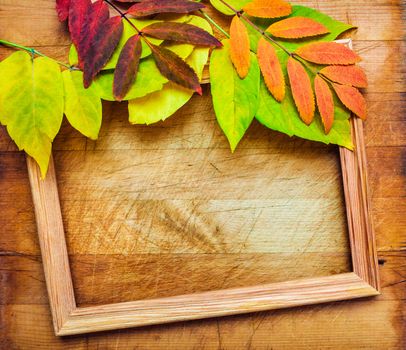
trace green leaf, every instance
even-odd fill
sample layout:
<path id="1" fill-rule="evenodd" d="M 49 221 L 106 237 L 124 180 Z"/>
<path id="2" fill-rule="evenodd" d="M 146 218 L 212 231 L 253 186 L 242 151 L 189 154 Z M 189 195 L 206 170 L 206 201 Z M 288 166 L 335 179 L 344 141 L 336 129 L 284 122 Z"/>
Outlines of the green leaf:
<path id="1" fill-rule="evenodd" d="M 297 17 L 306 17 L 314 20 L 324 25 L 329 31 L 329 33 L 325 35 L 317 37 L 311 37 L 306 40 L 301 39 L 299 40 L 290 40 L 274 39 L 284 45 L 288 50 L 293 51 L 299 47 L 312 42 L 321 41 L 332 41 L 347 30 L 354 28 L 354 26 L 335 20 L 327 15 L 316 10 L 305 6 L 296 5 L 292 7 L 292 13 L 286 18 Z M 252 51 L 253 49 L 256 53 L 258 41 L 261 35 L 250 26 L 246 25 L 249 33 Z M 273 23 L 280 21 L 280 19 L 252 19 L 254 23 L 264 30 L 265 30 Z"/>
<path id="2" fill-rule="evenodd" d="M 189 101 L 193 94 L 193 91 L 182 87 L 171 82 L 167 82 L 162 90 L 149 94 L 147 96 L 129 101 L 128 107 L 129 111 L 129 119 L 131 124 L 151 124 L 166 119 L 173 114 Z M 203 69 L 208 60 L 209 48 L 196 48 L 186 61 L 195 71 L 201 80 Z"/>
<path id="3" fill-rule="evenodd" d="M 93 85 L 86 89 L 83 86 L 83 73 L 79 71 L 73 71 L 65 70 L 62 74 L 64 83 L 65 99 L 65 107 L 64 112 L 70 124 L 76 129 L 84 135 L 96 141 L 101 126 L 102 116 L 102 109 L 101 100 L 96 89 Z"/>
<path id="4" fill-rule="evenodd" d="M 267 89 L 262 79 L 260 90 L 260 101 L 258 110 L 256 115 L 256 119 L 268 128 L 284 133 L 290 136 L 297 136 L 309 140 L 322 142 L 326 144 L 336 144 L 345 147 L 349 149 L 353 149 L 351 134 L 351 130 L 349 121 L 350 113 L 335 98 L 335 120 L 332 129 L 328 135 L 324 134 L 324 129 L 319 114 L 317 114 L 312 124 L 308 126 L 301 120 L 294 102 L 290 88 L 287 86 L 285 99 L 280 103 L 273 98 Z"/>
<path id="5" fill-rule="evenodd" d="M 233 15 L 236 13 L 235 12 L 225 5 L 219 0 L 210 0 L 211 5 L 215 8 L 220 12 L 226 15 Z M 227 3 L 233 7 L 235 9 L 239 11 L 248 3 L 252 1 L 253 0 L 227 0 Z"/>
<path id="6" fill-rule="evenodd" d="M 63 96 L 63 82 L 60 68 L 56 62 L 48 58 L 42 57 L 32 60 L 31 56 L 27 53 L 20 51 L 13 54 L 0 63 L 0 122 L 7 126 L 7 131 L 19 148 L 34 158 L 40 166 L 42 176 L 45 177 L 51 152 L 52 142 L 60 128 L 63 116 L 64 101 Z"/>
<path id="7" fill-rule="evenodd" d="M 211 58 L 210 69 L 211 91 L 212 92 L 213 104 L 217 119 L 223 131 L 226 135 L 229 141 L 232 151 L 234 151 L 251 123 L 256 113 L 258 106 L 258 102 L 260 79 L 260 72 L 257 60 L 255 55 L 251 53 L 251 67 L 249 72 L 245 79 L 239 78 L 229 57 L 229 40 L 223 40 L 224 47 L 213 51 Z"/>

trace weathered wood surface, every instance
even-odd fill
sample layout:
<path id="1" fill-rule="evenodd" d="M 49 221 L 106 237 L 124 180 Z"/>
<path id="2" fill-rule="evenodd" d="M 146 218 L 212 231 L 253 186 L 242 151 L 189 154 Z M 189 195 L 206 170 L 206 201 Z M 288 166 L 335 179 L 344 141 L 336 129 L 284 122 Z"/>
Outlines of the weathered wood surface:
<path id="1" fill-rule="evenodd" d="M 336 149 L 279 135 L 254 124 L 237 153 L 231 155 L 214 119 L 206 90 L 206 97 L 198 98 L 167 122 L 153 127 L 132 127 L 127 124 L 124 104 L 105 104 L 103 129 L 99 142 L 89 142 L 65 124 L 55 144 L 55 156 L 64 218 L 77 300 L 81 306 L 237 286 L 346 272 L 350 269 Z M 406 228 L 405 209 L 405 110 L 402 54 L 404 50 L 401 2 L 382 0 L 350 2 L 350 1 L 305 2 L 360 28 L 354 35 L 356 50 L 362 54 L 370 82 L 367 96 L 370 116 L 365 128 L 374 219 L 379 253 L 383 294 L 376 299 L 346 302 L 256 314 L 58 339 L 53 333 L 41 262 L 25 160 L 1 128 L 0 135 L 0 345 L 2 349 L 94 349 L 98 348 L 143 349 L 278 349 L 337 348 L 400 349 L 404 345 L 405 257 Z M 65 59 L 68 40 L 54 13 L 54 0 L 16 1 L 0 0 L 0 37 L 35 46 L 54 57 Z M 0 48 L 0 58 L 10 51 Z"/>

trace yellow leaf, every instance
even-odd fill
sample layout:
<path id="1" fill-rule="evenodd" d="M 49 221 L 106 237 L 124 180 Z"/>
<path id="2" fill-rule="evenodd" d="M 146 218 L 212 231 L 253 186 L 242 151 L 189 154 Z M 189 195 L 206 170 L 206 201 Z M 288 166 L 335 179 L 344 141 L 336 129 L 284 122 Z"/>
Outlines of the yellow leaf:
<path id="1" fill-rule="evenodd" d="M 0 63 L 0 122 L 7 126 L 7 131 L 19 148 L 34 158 L 40 166 L 42 176 L 45 177 L 51 152 L 51 144 L 59 130 L 62 121 L 64 104 L 63 93 L 63 83 L 60 69 L 57 63 L 49 58 L 41 57 L 32 60 L 31 56 L 27 53 L 20 51 L 13 54 Z"/>
<path id="2" fill-rule="evenodd" d="M 64 83 L 65 99 L 65 105 L 64 112 L 70 124 L 76 129 L 84 135 L 94 140 L 97 139 L 101 125 L 102 117 L 102 109 L 101 100 L 94 85 L 90 86 L 87 90 L 83 86 L 83 73 L 80 71 L 71 71 L 67 70 L 62 73 Z"/>

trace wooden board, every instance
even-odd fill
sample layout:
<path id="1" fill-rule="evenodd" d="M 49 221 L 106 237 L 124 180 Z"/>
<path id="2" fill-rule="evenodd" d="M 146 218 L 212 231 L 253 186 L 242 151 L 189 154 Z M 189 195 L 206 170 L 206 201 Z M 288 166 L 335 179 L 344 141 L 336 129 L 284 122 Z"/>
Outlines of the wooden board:
<path id="1" fill-rule="evenodd" d="M 401 315 L 402 284 L 389 287 L 389 285 L 401 281 L 401 257 L 395 258 L 404 241 L 400 233 L 405 232 L 405 223 L 401 216 L 405 208 L 400 196 L 404 193 L 404 178 L 398 169 L 403 151 L 404 139 L 401 132 L 403 103 L 399 93 L 403 91 L 400 81 L 384 78 L 380 80 L 373 74 L 369 96 L 371 103 L 371 129 L 368 123 L 366 132 L 370 162 L 371 181 L 374 198 L 375 219 L 381 251 L 381 258 L 386 260 L 384 267 L 384 295 L 378 305 L 366 302 L 355 302 L 338 306 L 326 306 L 228 319 L 160 327 L 143 330 L 110 333 L 106 339 L 102 335 L 70 339 L 63 342 L 66 347 L 79 348 L 85 344 L 88 338 L 89 347 L 113 347 L 117 344 L 129 348 L 136 346 L 149 348 L 167 346 L 175 333 L 178 337 L 172 348 L 189 348 L 201 343 L 207 348 L 217 348 L 219 339 L 222 348 L 248 347 L 253 330 L 258 329 L 252 337 L 251 345 L 255 348 L 263 348 L 275 344 L 280 348 L 287 344 L 301 349 L 323 340 L 339 346 L 349 344 L 367 344 L 380 348 L 400 346 L 401 329 L 396 333 L 396 324 L 400 325 Z M 13 347 L 26 347 L 33 342 L 56 347 L 58 342 L 50 334 L 49 315 L 40 264 L 37 259 L 38 251 L 33 223 L 33 214 L 30 208 L 30 200 L 23 158 L 14 152 L 9 141 L 2 137 L 0 143 L 4 152 L 1 157 L 2 173 L 2 191 L 0 220 L 7 233 L 0 236 L 0 240 L 6 265 L 7 286 L 22 291 L 15 293 L 6 288 L 5 295 L 4 318 L 10 320 L 7 338 Z M 83 246 L 77 238 L 68 236 L 69 246 L 73 260 L 77 259 L 73 266 L 75 281 L 82 292 L 81 302 L 85 305 L 109 301 L 129 300 L 139 292 L 148 298 L 148 287 L 141 291 L 134 291 L 129 288 L 139 275 L 137 273 L 111 294 L 101 289 L 93 283 L 93 287 L 86 287 L 94 272 L 94 282 L 110 270 L 111 283 L 121 275 L 137 266 L 137 255 L 128 265 L 117 263 L 117 253 L 111 252 L 112 260 L 108 256 L 97 258 L 94 266 L 94 254 L 102 251 L 108 244 Z M 75 149 L 83 150 L 86 142 L 70 129 L 65 127 L 56 147 L 61 151 L 56 154 L 63 175 L 63 164 L 68 164 L 67 151 Z M 371 62 L 367 62 L 372 71 L 374 59 L 383 64 L 383 57 L 397 51 L 397 43 L 381 45 L 368 54 L 372 44 L 360 41 L 356 46 L 364 51 Z M 252 281 L 258 278 L 287 279 L 269 270 L 264 275 L 254 272 L 247 266 L 242 266 L 252 273 Z M 296 328 L 308 333 L 308 339 L 294 340 L 291 335 L 294 319 Z M 78 200 L 81 189 L 79 182 L 72 181 L 69 194 Z M 157 273 L 154 277 L 158 287 L 153 292 L 165 294 L 171 290 L 163 281 L 156 280 Z M 302 264 L 292 264 L 292 273 L 316 270 L 316 266 L 307 267 Z M 394 57 L 386 59 L 388 72 L 400 72 Z M 65 214 L 75 222 L 81 215 L 68 209 L 70 199 L 66 199 Z M 120 105 L 121 110 L 114 115 L 123 116 L 117 122 L 117 131 L 125 127 L 124 107 Z M 345 4 L 330 7 L 338 16 L 345 13 Z M 344 259 L 335 266 L 346 267 L 346 244 L 341 245 L 339 241 L 336 247 L 343 247 Z M 201 289 L 204 275 L 190 284 L 190 288 Z M 326 339 L 324 331 L 334 334 L 345 334 L 344 338 Z M 326 323 L 324 317 L 332 311 L 336 317 L 334 323 Z M 304 328 L 305 321 L 311 314 L 315 324 Z M 271 133 L 283 146 L 287 144 L 284 137 Z M 302 141 L 294 140 L 292 144 L 298 149 L 303 146 Z M 41 338 L 29 336 L 35 329 L 42 334 Z M 181 276 L 188 275 L 188 267 L 178 261 L 179 266 L 185 266 Z M 380 13 L 396 5 L 379 6 Z M 382 121 L 380 117 L 394 110 L 394 114 Z M 59 52 L 56 48 L 44 47 L 42 51 Z M 108 207 L 107 198 L 103 196 L 99 201 Z M 234 271 L 233 283 L 238 283 L 238 273 Z M 250 276 L 244 275 L 243 283 L 250 282 Z M 27 293 L 24 284 L 30 289 L 39 293 Z M 386 103 L 387 99 L 394 101 L 390 109 Z M 319 254 L 320 259 L 318 264 L 324 266 L 323 256 Z M 46 15 L 46 11 L 38 12 L 39 18 Z M 132 247 L 125 240 L 121 247 Z M 47 5 L 44 1 L 39 3 L 38 9 Z M 373 335 L 364 328 L 376 329 Z M 9 220 L 13 215 L 18 216 L 20 220 Z M 116 204 L 116 208 L 129 209 L 122 205 Z M 204 246 L 197 246 L 196 250 L 208 249 Z M 275 343 L 269 341 L 269 335 L 273 336 Z M 371 310 L 375 310 L 374 317 L 370 316 Z M 30 255 L 19 256 L 12 252 Z M 283 263 L 294 262 L 287 258 Z M 221 281 L 221 270 L 218 279 L 216 283 Z M 358 16 L 367 16 L 367 11 Z M 113 224 L 111 231 L 113 235 L 115 228 Z M 329 264 L 336 264 L 328 258 Z M 126 231 L 120 232 L 125 238 Z M 106 140 L 108 144 L 112 144 L 112 140 Z M 374 32 L 365 35 L 378 35 Z M 370 36 L 366 39 L 379 39 Z M 104 218 L 101 211 L 99 219 Z M 38 326 L 31 330 L 34 323 Z M 34 304 L 42 307 L 30 307 Z M 393 132 L 386 132 L 389 127 Z M 199 341 L 203 337 L 208 340 Z"/>

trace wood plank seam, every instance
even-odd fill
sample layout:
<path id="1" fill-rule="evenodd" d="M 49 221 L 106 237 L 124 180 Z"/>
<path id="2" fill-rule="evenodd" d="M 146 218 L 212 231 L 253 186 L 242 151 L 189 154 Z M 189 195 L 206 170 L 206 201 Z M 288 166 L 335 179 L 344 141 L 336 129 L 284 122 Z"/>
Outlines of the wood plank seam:
<path id="1" fill-rule="evenodd" d="M 379 295 L 378 265 L 374 234 L 371 219 L 367 183 L 365 146 L 363 136 L 362 121 L 351 118 L 352 134 L 355 147 L 353 152 L 340 147 L 340 154 L 351 251 L 354 272 L 324 277 L 304 279 L 249 287 L 220 290 L 172 297 L 112 304 L 89 307 L 77 307 L 75 300 L 63 225 L 54 165 L 52 158 L 46 180 L 40 180 L 40 172 L 34 160 L 27 156 L 27 164 L 35 211 L 44 269 L 55 333 L 60 336 L 180 321 L 245 313 L 365 297 Z M 351 40 L 338 41 L 351 47 Z"/>

